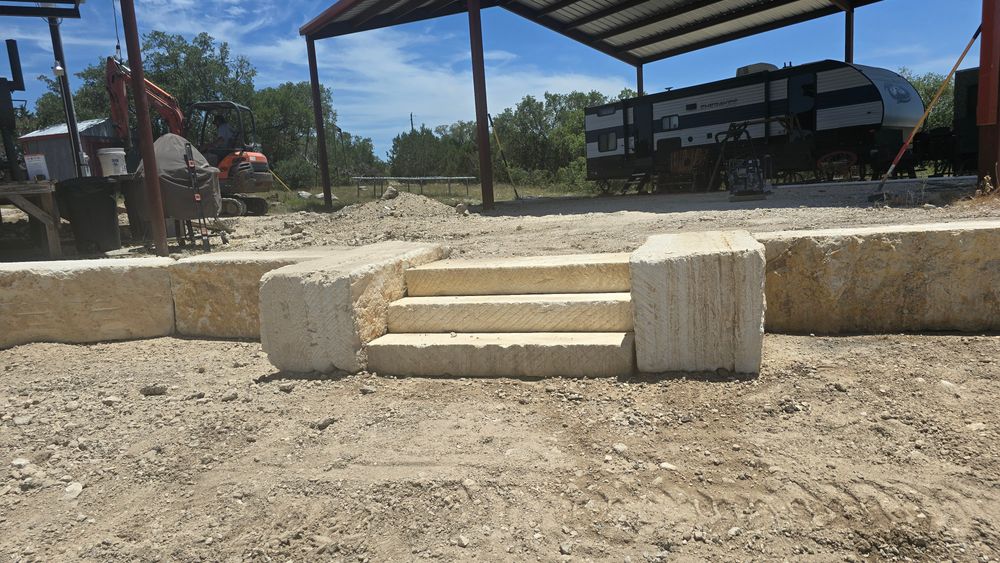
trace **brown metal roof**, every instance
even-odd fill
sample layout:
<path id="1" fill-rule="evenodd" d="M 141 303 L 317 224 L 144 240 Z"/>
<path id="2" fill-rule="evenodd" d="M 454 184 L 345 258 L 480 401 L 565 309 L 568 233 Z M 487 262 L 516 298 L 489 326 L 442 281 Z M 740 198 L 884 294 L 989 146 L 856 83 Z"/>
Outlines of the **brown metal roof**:
<path id="1" fill-rule="evenodd" d="M 628 63 L 635 65 L 657 60 L 874 3 L 881 0 L 481 0 L 482 8 L 500 7 Z M 300 34 L 316 39 L 331 37 L 466 12 L 466 0 L 339 0 L 300 29 Z"/>

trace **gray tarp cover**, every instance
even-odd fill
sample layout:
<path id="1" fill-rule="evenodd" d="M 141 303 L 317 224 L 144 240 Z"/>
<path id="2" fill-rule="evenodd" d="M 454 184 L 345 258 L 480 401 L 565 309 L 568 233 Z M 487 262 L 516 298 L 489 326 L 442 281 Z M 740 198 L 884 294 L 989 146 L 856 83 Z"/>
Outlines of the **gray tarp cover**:
<path id="1" fill-rule="evenodd" d="M 160 181 L 160 187 L 165 217 L 184 220 L 199 218 L 201 212 L 194 198 L 194 193 L 184 159 L 186 139 L 178 135 L 167 133 L 154 142 L 154 149 Z M 202 198 L 203 213 L 206 218 L 218 217 L 221 207 L 221 198 L 218 177 L 219 169 L 211 166 L 197 148 L 192 145 L 192 152 L 195 163 L 195 185 Z M 140 162 L 135 177 L 141 182 L 144 178 L 144 163 Z"/>

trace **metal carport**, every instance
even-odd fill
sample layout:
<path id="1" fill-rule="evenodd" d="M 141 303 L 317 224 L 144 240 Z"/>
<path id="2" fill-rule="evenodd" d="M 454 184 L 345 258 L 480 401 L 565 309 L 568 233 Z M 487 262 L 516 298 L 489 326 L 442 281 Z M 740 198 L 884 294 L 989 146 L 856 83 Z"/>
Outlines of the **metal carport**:
<path id="1" fill-rule="evenodd" d="M 643 93 L 643 64 L 810 20 L 839 13 L 845 13 L 845 60 L 853 63 L 854 10 L 881 0 L 339 0 L 299 29 L 301 35 L 306 37 L 322 180 L 327 207 L 332 207 L 315 46 L 317 40 L 466 12 L 469 19 L 471 51 L 483 206 L 488 210 L 494 204 L 480 11 L 484 8 L 500 7 L 636 67 L 637 92 Z M 996 56 L 987 64 L 997 47 L 1000 23 L 1000 0 L 983 0 L 984 10 L 983 49 L 983 73 L 988 80 L 981 80 L 980 102 L 984 108 L 984 95 L 993 102 L 993 136 L 996 137 L 996 92 L 1000 87 Z"/>

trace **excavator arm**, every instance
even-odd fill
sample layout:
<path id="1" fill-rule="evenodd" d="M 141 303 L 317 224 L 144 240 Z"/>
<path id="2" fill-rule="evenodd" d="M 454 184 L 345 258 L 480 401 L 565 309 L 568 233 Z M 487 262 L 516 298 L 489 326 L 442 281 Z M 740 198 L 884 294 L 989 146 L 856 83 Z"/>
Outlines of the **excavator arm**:
<path id="1" fill-rule="evenodd" d="M 112 121 L 119 137 L 130 144 L 129 111 L 127 89 L 132 77 L 130 69 L 123 63 L 109 56 L 106 65 L 106 88 L 109 96 Z M 170 132 L 179 135 L 183 135 L 184 122 L 184 115 L 177 100 L 169 93 L 145 78 L 144 88 L 147 99 L 150 104 L 166 123 Z"/>

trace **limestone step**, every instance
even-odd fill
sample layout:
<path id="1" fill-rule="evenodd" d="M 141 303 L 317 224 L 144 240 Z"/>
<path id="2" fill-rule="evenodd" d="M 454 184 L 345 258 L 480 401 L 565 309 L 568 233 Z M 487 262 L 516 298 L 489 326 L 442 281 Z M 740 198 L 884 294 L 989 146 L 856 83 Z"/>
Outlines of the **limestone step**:
<path id="1" fill-rule="evenodd" d="M 508 332 L 604 332 L 631 331 L 633 326 L 630 293 L 589 293 L 565 294 L 407 297 L 390 304 L 388 311 L 388 329 L 389 333 L 444 332 L 485 333 Z"/>
<path id="2" fill-rule="evenodd" d="M 382 374 L 404 376 L 508 377 L 610 377 L 630 375 L 634 368 L 634 342 L 632 332 L 547 333 L 462 333 L 453 335 L 445 333 L 388 334 L 368 343 L 368 369 Z"/>
<path id="3" fill-rule="evenodd" d="M 500 259 L 449 259 L 410 269 L 406 271 L 407 295 L 414 296 L 499 295 L 625 292 L 630 291 L 629 254 L 625 253 L 558 256 L 528 257 Z"/>

